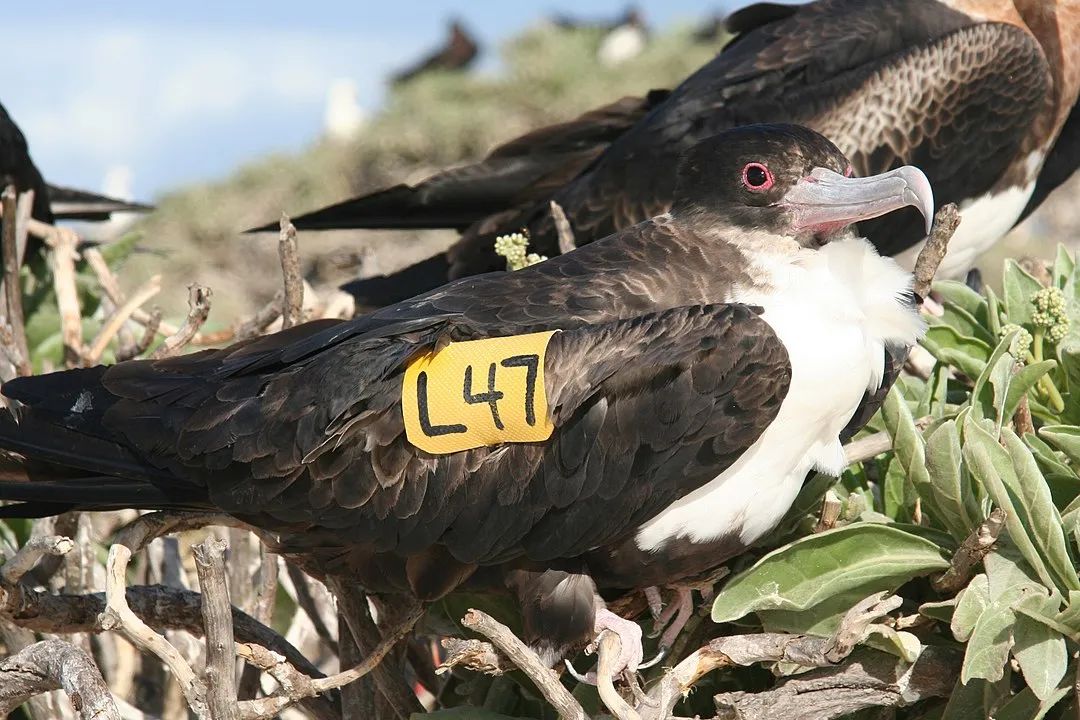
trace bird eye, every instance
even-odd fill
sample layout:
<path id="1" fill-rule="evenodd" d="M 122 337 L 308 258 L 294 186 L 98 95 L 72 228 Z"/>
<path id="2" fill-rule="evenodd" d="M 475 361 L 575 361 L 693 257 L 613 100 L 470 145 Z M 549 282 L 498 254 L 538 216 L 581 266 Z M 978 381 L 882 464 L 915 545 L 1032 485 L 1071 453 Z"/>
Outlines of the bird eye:
<path id="1" fill-rule="evenodd" d="M 748 164 L 743 168 L 742 179 L 744 186 L 753 191 L 763 191 L 772 187 L 774 180 L 773 176 L 766 166 L 760 163 L 753 162 Z"/>

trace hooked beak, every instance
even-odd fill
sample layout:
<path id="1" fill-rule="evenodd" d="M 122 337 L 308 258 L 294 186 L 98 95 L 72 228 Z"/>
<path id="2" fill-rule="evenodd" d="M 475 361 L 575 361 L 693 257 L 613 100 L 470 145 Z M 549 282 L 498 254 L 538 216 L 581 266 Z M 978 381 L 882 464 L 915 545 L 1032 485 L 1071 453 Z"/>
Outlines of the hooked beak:
<path id="1" fill-rule="evenodd" d="M 924 216 L 927 235 L 931 229 L 934 211 L 933 194 L 930 183 L 921 170 L 912 166 L 904 166 L 881 174 L 860 178 L 847 177 L 824 168 L 816 168 L 806 177 L 797 182 L 779 203 L 793 211 L 795 228 L 802 229 L 837 228 L 858 221 L 877 217 L 907 206 L 915 207 Z"/>

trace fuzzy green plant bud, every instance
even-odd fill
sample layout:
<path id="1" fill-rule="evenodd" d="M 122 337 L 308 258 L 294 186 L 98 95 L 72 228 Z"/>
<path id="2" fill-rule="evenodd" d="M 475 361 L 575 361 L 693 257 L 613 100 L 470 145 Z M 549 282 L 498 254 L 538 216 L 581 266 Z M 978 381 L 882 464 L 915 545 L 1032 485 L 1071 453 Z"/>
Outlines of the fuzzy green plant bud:
<path id="1" fill-rule="evenodd" d="M 494 248 L 497 255 L 505 258 L 508 270 L 512 271 L 520 269 L 528 264 L 527 257 L 528 238 L 524 233 L 518 232 L 500 236 L 495 239 Z"/>
<path id="2" fill-rule="evenodd" d="M 1055 344 L 1059 342 L 1068 334 L 1070 323 L 1066 313 L 1066 303 L 1064 293 L 1058 287 L 1048 287 L 1037 292 L 1032 299 L 1035 310 L 1032 316 L 1032 322 L 1036 327 L 1045 329 L 1045 337 Z"/>
<path id="3" fill-rule="evenodd" d="M 1017 358 L 1023 359 L 1031 348 L 1033 340 L 1032 335 L 1024 328 L 1014 323 L 1010 323 L 1001 327 L 999 335 L 1003 338 L 1016 330 L 1016 334 L 1012 340 L 1009 350 L 1010 354 Z"/>
<path id="4" fill-rule="evenodd" d="M 534 253 L 529 253 L 525 258 L 523 267 L 527 267 L 544 261 L 549 259 L 545 256 Z"/>

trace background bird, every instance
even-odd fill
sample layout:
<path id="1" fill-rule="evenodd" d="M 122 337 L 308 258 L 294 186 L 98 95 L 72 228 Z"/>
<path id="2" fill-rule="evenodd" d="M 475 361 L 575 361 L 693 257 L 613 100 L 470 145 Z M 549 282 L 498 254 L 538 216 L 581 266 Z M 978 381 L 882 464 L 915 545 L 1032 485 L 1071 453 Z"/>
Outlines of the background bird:
<path id="1" fill-rule="evenodd" d="M 460 22 L 455 19 L 449 23 L 447 40 L 444 45 L 408 68 L 395 74 L 391 80 L 392 84 L 397 85 L 403 84 L 431 71 L 440 70 L 462 70 L 467 68 L 475 59 L 479 51 L 479 45 Z"/>
<path id="2" fill-rule="evenodd" d="M 1080 91 L 1080 4 L 1076 0 L 995 2 L 939 0 L 822 0 L 802 6 L 760 4 L 736 12 L 727 22 L 739 35 L 715 58 L 669 94 L 654 93 L 636 103 L 628 99 L 573 122 L 541 130 L 502 146 L 479 164 L 443 172 L 415 186 L 401 185 L 295 218 L 298 228 L 457 228 L 464 234 L 453 248 L 389 276 L 358 281 L 346 286 L 363 304 L 382 305 L 434 287 L 448 279 L 502 268 L 491 241 L 498 235 L 525 229 L 536 252 L 550 256 L 560 251 L 548 202 L 557 200 L 568 217 L 579 246 L 668 209 L 676 186 L 672 160 L 688 145 L 728 127 L 755 121 L 795 121 L 825 133 L 849 156 L 856 174 L 872 174 L 910 162 L 925 170 L 942 202 L 958 202 L 964 219 L 941 272 L 959 274 L 1041 200 L 1046 191 L 1074 171 L 1080 156 L 1056 142 Z M 889 220 L 887 232 L 870 223 L 863 229 L 883 253 L 898 255 L 909 266 L 922 236 L 920 219 L 910 213 Z M 1044 166 L 1054 178 L 1038 182 Z"/>
<path id="3" fill-rule="evenodd" d="M 469 278 L 354 320 L 315 322 L 232 347 L 158 361 L 138 361 L 14 380 L 2 388 L 16 409 L 0 415 L 0 445 L 19 468 L 0 484 L 0 499 L 26 502 L 0 510 L 7 517 L 121 507 L 218 509 L 278 535 L 280 550 L 373 591 L 433 600 L 462 585 L 517 592 L 530 640 L 551 660 L 606 627 L 623 636 L 622 664 L 633 668 L 641 659 L 640 629 L 605 609 L 596 588 L 640 588 L 695 576 L 741 552 L 782 519 L 810 468 L 838 475 L 845 462 L 840 440 L 864 421 L 922 326 L 911 299 L 911 276 L 850 232 L 849 223 L 912 205 L 928 219 L 933 209 L 930 186 L 922 172 L 907 166 L 870 178 L 848 178 L 849 161 L 825 138 L 804 128 L 782 125 L 735 129 L 692 147 L 681 163 L 672 210 L 573 252 L 518 272 Z M 550 331 L 540 377 L 551 435 L 525 442 L 474 440 L 460 415 L 430 404 L 423 369 L 412 386 L 408 368 L 466 341 Z M 526 364 L 492 361 L 489 371 L 471 354 L 464 378 L 436 376 L 463 410 L 476 405 L 494 427 L 533 406 L 528 398 L 508 397 L 507 373 L 527 374 Z M 458 451 L 428 451 L 430 441 L 463 434 Z"/>

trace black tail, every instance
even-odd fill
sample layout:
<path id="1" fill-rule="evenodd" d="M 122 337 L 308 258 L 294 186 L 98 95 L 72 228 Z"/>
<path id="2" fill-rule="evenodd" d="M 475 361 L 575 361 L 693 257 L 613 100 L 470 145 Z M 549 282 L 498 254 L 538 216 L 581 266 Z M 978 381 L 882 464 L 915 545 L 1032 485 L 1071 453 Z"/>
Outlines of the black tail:
<path id="1" fill-rule="evenodd" d="M 104 367 L 19 379 L 3 385 L 4 395 L 18 401 L 13 409 L 0 409 L 0 500 L 16 503 L 0 508 L 0 517 L 42 517 L 72 510 L 206 508 L 205 491 L 144 462 L 102 430 L 101 417 L 115 398 L 110 398 L 98 382 Z"/>
<path id="2" fill-rule="evenodd" d="M 340 287 L 355 297 L 359 307 L 374 308 L 384 307 L 405 300 L 434 289 L 448 282 L 449 264 L 445 253 L 439 253 L 389 275 L 366 278 L 352 281 Z"/>
<path id="3" fill-rule="evenodd" d="M 113 212 L 148 212 L 154 210 L 153 206 L 121 200 L 73 188 L 49 185 L 48 194 L 52 215 L 58 219 L 98 221 L 108 220 Z"/>

